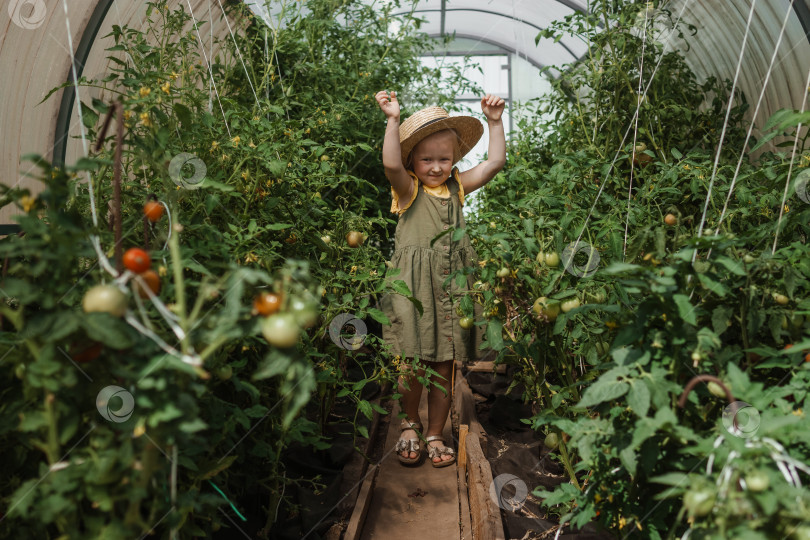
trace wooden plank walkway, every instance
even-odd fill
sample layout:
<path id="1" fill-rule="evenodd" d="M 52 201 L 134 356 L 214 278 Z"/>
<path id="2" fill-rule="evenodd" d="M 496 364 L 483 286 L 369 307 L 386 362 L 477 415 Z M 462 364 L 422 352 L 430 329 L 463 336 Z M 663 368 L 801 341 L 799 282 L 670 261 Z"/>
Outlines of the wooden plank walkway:
<path id="1" fill-rule="evenodd" d="M 491 498 L 489 488 L 492 481 L 491 469 L 482 450 L 480 440 L 486 436 L 475 416 L 475 408 L 472 394 L 457 365 L 452 412 L 443 432 L 447 443 L 457 448 L 457 464 L 435 469 L 427 458 L 418 466 L 406 467 L 401 464 L 393 450 L 399 435 L 399 403 L 394 401 L 385 441 L 383 457 L 363 482 L 354 510 L 343 538 L 347 540 L 411 540 L 418 538 L 449 540 L 503 540 L 504 531 L 498 506 Z M 420 404 L 420 417 L 424 424 L 427 420 L 427 393 L 423 392 Z M 458 431 L 460 439 L 456 441 L 452 434 L 454 429 Z"/>
<path id="2" fill-rule="evenodd" d="M 400 433 L 398 416 L 400 409 L 397 401 L 392 412 L 385 444 L 385 453 L 379 464 L 379 469 L 360 538 L 364 540 L 412 540 L 420 538 L 433 538 L 445 540 L 455 540 L 461 538 L 459 512 L 459 499 L 456 466 L 434 468 L 426 458 L 420 465 L 407 467 L 401 464 L 393 450 Z M 427 392 L 423 392 L 420 407 L 420 417 L 425 425 L 427 420 Z M 449 419 L 443 432 L 448 445 L 453 443 Z"/>

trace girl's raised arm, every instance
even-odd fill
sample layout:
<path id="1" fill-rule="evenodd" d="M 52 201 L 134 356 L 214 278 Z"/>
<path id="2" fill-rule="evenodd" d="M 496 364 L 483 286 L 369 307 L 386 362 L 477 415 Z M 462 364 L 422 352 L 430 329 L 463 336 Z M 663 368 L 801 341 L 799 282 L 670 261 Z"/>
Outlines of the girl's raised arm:
<path id="1" fill-rule="evenodd" d="M 381 109 L 387 117 L 387 125 L 383 143 L 382 157 L 385 174 L 400 201 L 408 201 L 412 198 L 413 182 L 402 162 L 399 136 L 400 116 L 400 107 L 395 92 L 388 93 L 384 90 L 377 93 L 375 97 Z"/>
<path id="2" fill-rule="evenodd" d="M 487 159 L 471 169 L 459 174 L 459 178 L 463 186 L 465 194 L 473 191 L 481 187 L 491 180 L 503 167 L 506 161 L 505 134 L 503 123 L 501 118 L 504 108 L 504 99 L 488 94 L 481 99 L 482 110 L 488 121 L 489 135 L 489 142 Z"/>

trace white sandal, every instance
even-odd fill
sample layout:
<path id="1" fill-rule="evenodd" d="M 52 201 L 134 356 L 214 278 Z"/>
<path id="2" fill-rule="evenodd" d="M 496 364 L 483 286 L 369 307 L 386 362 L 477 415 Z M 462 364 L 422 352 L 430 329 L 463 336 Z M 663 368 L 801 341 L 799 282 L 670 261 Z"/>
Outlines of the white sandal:
<path id="1" fill-rule="evenodd" d="M 401 463 L 406 464 L 413 464 L 418 462 L 422 456 L 419 438 L 413 438 L 407 439 L 399 438 L 395 446 L 395 451 Z M 421 422 L 413 422 L 407 419 L 402 419 L 400 429 L 403 431 L 411 429 L 421 433 L 422 427 Z M 416 458 L 406 457 L 401 454 L 406 451 L 409 452 L 416 452 L 417 454 Z"/>
<path id="2" fill-rule="evenodd" d="M 456 462 L 454 449 L 443 444 L 441 447 L 432 446 L 428 443 L 432 441 L 438 440 L 444 443 L 445 441 L 443 437 L 439 435 L 434 435 L 426 438 L 428 445 L 428 455 L 432 465 L 434 468 L 438 468 L 448 466 Z M 452 459 L 445 460 L 440 460 L 443 455 L 450 455 Z M 437 462 L 433 461 L 433 459 L 438 457 L 440 461 Z"/>

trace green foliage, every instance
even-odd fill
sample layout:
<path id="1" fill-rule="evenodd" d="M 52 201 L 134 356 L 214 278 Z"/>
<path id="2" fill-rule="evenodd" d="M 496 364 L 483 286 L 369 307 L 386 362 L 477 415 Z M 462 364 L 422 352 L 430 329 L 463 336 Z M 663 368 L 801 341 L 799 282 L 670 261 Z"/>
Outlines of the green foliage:
<path id="1" fill-rule="evenodd" d="M 290 477 L 284 457 L 307 446 L 318 452 L 330 447 L 325 432 L 336 402 L 355 404 L 355 448 L 368 434 L 362 420 L 375 410 L 362 388 L 394 379 L 376 325 L 388 323 L 377 302 L 383 293 L 411 294 L 386 266 L 395 221 L 389 218 L 390 190 L 382 174 L 379 149 L 385 124 L 372 95 L 382 88 L 404 89 L 406 109 L 426 103 L 446 103 L 470 85 L 456 74 L 421 68 L 416 59 L 432 42 L 418 31 L 419 20 L 404 15 L 397 35 L 390 33 L 396 1 L 383 8 L 336 0 L 309 0 L 303 13 L 299 1 L 285 0 L 272 29 L 265 26 L 240 3 L 225 3 L 234 33 L 218 44 L 214 58 L 202 58 L 197 32 L 182 5 L 173 10 L 162 0 L 148 3 L 143 30 L 114 26 L 110 73 L 100 80 L 80 80 L 82 87 L 105 87 L 123 106 L 122 248 L 147 247 L 161 280 L 162 309 L 133 293 L 131 273 L 114 280 L 129 292 L 127 319 L 81 311 L 82 297 L 91 286 L 112 279 L 99 265 L 93 238 L 106 257 L 114 258 L 112 191 L 115 120 L 103 150 L 69 167 L 56 168 L 34 155 L 45 189 L 36 196 L 15 188 L 2 193 L 2 204 L 16 204 L 25 211 L 18 219 L 25 235 L 0 240 L 0 257 L 7 261 L 2 280 L 0 359 L 4 381 L 0 446 L 3 501 L 8 513 L 0 523 L 0 537 L 138 537 L 152 530 L 181 538 L 208 537 L 231 519 L 232 508 L 264 507 L 267 522 L 262 535 L 273 537 L 276 518 L 283 521 L 294 485 L 318 485 L 318 479 Z M 270 290 L 283 296 L 281 311 L 295 314 L 299 342 L 290 348 L 272 348 L 262 336 L 262 319 L 250 311 L 254 297 Z M 340 313 L 352 313 L 370 326 L 363 350 L 338 348 L 329 337 L 329 323 Z M 115 384 L 134 397 L 132 417 L 122 422 L 107 421 L 94 406 L 101 388 Z M 89 141 L 96 141 L 111 105 L 83 93 L 82 116 Z M 152 225 L 143 220 L 142 206 L 152 194 L 167 205 L 168 215 Z M 350 248 L 344 238 L 352 229 L 368 238 L 360 248 Z M 111 396 L 107 410 L 117 411 L 124 401 Z"/>
<path id="2" fill-rule="evenodd" d="M 782 208 L 789 170 L 807 166 L 807 136 L 795 130 L 806 117 L 795 111 L 780 111 L 767 123 L 765 137 L 743 149 L 746 131 L 744 96 L 734 96 L 727 127 L 724 123 L 731 84 L 727 81 L 697 81 L 679 53 L 665 51 L 656 37 L 671 30 L 693 40 L 694 29 L 675 25 L 674 14 L 636 2 L 591 2 L 591 15 L 578 13 L 552 25 L 539 36 L 578 35 L 591 46 L 580 63 L 562 68 L 551 95 L 524 109 L 510 147 L 507 169 L 480 194 L 480 214 L 467 221 L 482 263 L 480 286 L 469 297 L 483 304 L 490 318 L 488 338 L 502 362 L 519 366 L 512 384 L 537 411 L 530 423 L 541 432 L 562 434 L 558 455 L 572 482 L 537 492 L 546 506 L 575 528 L 593 521 L 616 534 L 658 538 L 679 536 L 691 528 L 693 537 L 787 537 L 807 520 L 808 491 L 787 481 L 773 455 L 806 463 L 810 460 L 807 431 L 810 325 L 809 206 L 797 197 L 791 184 Z M 750 438 L 734 436 L 722 422 L 726 402 L 699 384 L 681 409 L 677 401 L 689 381 L 698 374 L 713 374 L 730 386 L 735 399 L 749 403 L 762 417 Z M 531 309 L 538 296 L 561 302 L 576 298 L 582 305 L 552 317 Z M 749 155 L 779 134 L 797 142 L 797 155 L 767 152 L 754 159 Z M 548 265 L 545 253 L 561 254 L 560 266 Z M 593 246 L 566 257 L 577 241 Z M 599 255 L 595 273 L 589 270 L 588 255 Z M 717 168 L 713 165 L 724 128 L 725 136 Z M 511 269 L 509 278 L 495 276 L 502 265 Z M 762 474 L 746 483 L 745 476 L 756 469 Z M 666 214 L 675 216 L 675 225 L 666 224 Z"/>

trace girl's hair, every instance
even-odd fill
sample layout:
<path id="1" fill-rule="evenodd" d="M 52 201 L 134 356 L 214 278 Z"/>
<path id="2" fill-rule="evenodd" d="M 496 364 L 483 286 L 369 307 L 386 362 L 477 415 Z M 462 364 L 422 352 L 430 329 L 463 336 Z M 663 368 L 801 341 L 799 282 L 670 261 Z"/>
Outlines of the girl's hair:
<path id="1" fill-rule="evenodd" d="M 459 144 L 459 138 L 458 134 L 454 128 L 448 128 L 443 130 L 438 131 L 428 136 L 431 136 L 442 133 L 449 132 L 454 135 L 453 142 L 454 140 L 454 153 L 453 160 L 454 164 L 461 160 L 461 152 Z M 413 169 L 413 149 L 408 156 L 407 162 L 405 164 L 406 169 Z M 414 147 L 414 149 L 422 142 L 421 140 L 419 144 L 418 142 Z"/>

